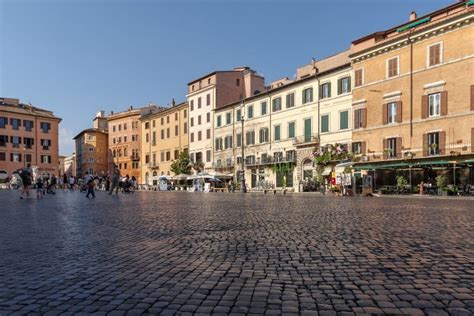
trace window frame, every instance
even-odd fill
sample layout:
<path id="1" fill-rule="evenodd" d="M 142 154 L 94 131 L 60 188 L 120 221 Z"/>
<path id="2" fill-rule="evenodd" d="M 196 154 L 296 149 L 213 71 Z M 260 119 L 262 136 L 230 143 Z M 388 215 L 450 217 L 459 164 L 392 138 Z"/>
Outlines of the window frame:
<path id="1" fill-rule="evenodd" d="M 328 114 L 322 114 L 320 118 L 320 132 L 321 134 L 325 133 L 329 133 L 330 131 L 330 113 L 326 113 Z M 323 127 L 323 117 L 327 117 L 328 118 L 327 121 L 327 131 L 323 131 L 322 129 Z"/>
<path id="2" fill-rule="evenodd" d="M 429 45 L 427 45 L 426 60 L 426 67 L 429 68 L 435 67 L 442 64 L 443 62 L 443 56 L 444 50 L 443 45 L 443 41 L 438 41 L 440 42 L 433 43 Z M 437 45 L 441 46 L 440 47 L 439 58 L 439 63 L 430 65 L 431 56 L 430 53 L 430 48 Z"/>
<path id="3" fill-rule="evenodd" d="M 441 116 L 441 94 L 440 92 L 436 92 L 434 93 L 428 94 L 428 116 L 429 118 L 433 117 L 437 117 Z M 438 99 L 437 109 L 437 113 L 433 114 L 431 114 L 432 110 L 431 112 L 432 107 L 431 102 L 432 98 L 431 97 L 436 95 L 438 96 L 437 101 Z"/>
<path id="4" fill-rule="evenodd" d="M 398 102 L 395 101 L 387 103 L 387 124 L 392 124 L 397 123 L 397 103 Z M 394 112 L 392 114 L 392 108 Z"/>
<path id="5" fill-rule="evenodd" d="M 360 68 L 354 70 L 354 88 L 363 86 L 364 84 L 364 78 L 365 72 L 364 67 L 360 67 Z M 360 83 L 359 85 L 357 81 L 357 76 L 356 74 L 359 70 L 361 74 Z"/>
<path id="6" fill-rule="evenodd" d="M 339 130 L 346 130 L 350 129 L 349 123 L 350 121 L 349 114 L 349 110 L 342 110 L 340 111 L 339 112 Z M 342 128 L 342 122 L 341 117 L 342 119 L 342 113 L 347 113 L 347 125 L 346 123 L 347 127 L 346 128 Z"/>
<path id="7" fill-rule="evenodd" d="M 400 74 L 400 56 L 398 55 L 387 59 L 386 60 L 386 79 L 394 78 L 399 76 Z M 390 61 L 394 60 L 395 58 L 397 61 L 396 63 L 397 67 L 397 71 L 395 75 L 390 76 L 390 71 L 389 64 L 390 66 Z"/>

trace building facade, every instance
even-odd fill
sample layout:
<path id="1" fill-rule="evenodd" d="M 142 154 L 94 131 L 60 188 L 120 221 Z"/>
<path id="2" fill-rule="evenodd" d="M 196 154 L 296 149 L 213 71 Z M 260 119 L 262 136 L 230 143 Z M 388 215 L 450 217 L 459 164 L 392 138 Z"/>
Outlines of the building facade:
<path id="1" fill-rule="evenodd" d="M 169 108 L 161 108 L 149 114 L 142 116 L 141 121 L 141 133 L 143 137 L 141 139 L 141 183 L 149 185 L 157 185 L 159 176 L 173 176 L 174 174 L 171 170 L 171 165 L 173 161 L 178 159 L 180 153 L 188 150 L 188 104 L 185 102 L 175 105 L 173 101 L 173 105 Z"/>
<path id="2" fill-rule="evenodd" d="M 82 131 L 74 137 L 75 143 L 75 157 L 76 177 L 83 177 L 87 171 L 90 175 L 101 176 L 107 176 L 109 169 L 108 134 L 107 129 L 107 119 L 103 111 L 99 111 L 93 121 L 93 128 L 86 129 Z"/>
<path id="3" fill-rule="evenodd" d="M 49 177 L 52 175 L 58 175 L 59 154 L 58 133 L 58 127 L 61 119 L 57 117 L 51 112 L 34 106 L 21 103 L 19 99 L 7 98 L 0 98 L 0 172 L 4 174 L 8 174 L 9 177 L 18 170 L 29 164 L 34 167 L 37 173 L 44 177 Z"/>
<path id="4" fill-rule="evenodd" d="M 246 182 L 249 188 L 286 187 L 299 191 L 301 182 L 306 179 L 313 179 L 315 175 L 314 153 L 319 147 L 329 144 L 341 143 L 350 146 L 352 124 L 351 117 L 351 72 L 349 51 L 341 53 L 299 68 L 294 81 L 284 78 L 273 83 L 263 92 L 239 102 L 234 102 L 215 111 L 215 121 L 214 168 L 224 173 L 234 173 L 242 167 L 242 145 L 243 149 Z"/>
<path id="5" fill-rule="evenodd" d="M 64 161 L 64 165 L 63 174 L 67 175 L 68 177 L 71 176 L 76 176 L 76 158 L 75 153 L 73 153 L 69 156 L 65 157 Z"/>
<path id="6" fill-rule="evenodd" d="M 148 106 L 136 109 L 132 107 L 125 111 L 110 114 L 107 118 L 108 123 L 109 165 L 110 173 L 115 165 L 119 168 L 121 175 L 129 175 L 130 178 L 135 177 L 140 184 L 141 182 L 141 170 L 140 166 L 141 148 L 141 132 L 140 119 L 143 114 L 147 114 L 157 108 L 151 104 Z"/>
<path id="7" fill-rule="evenodd" d="M 187 97 L 187 101 L 189 105 L 189 116 L 188 120 L 189 132 L 189 150 L 191 161 L 195 162 L 195 168 L 210 171 L 214 160 L 213 154 L 214 138 L 214 124 L 215 126 L 213 111 L 220 108 L 225 105 L 251 96 L 264 90 L 264 78 L 248 67 L 240 67 L 230 71 L 218 71 L 214 72 L 188 83 Z"/>
<path id="8" fill-rule="evenodd" d="M 436 169 L 443 168 L 451 183 L 470 177 L 468 160 L 473 158 L 474 145 L 474 5 L 467 1 L 461 1 L 418 18 L 413 11 L 408 22 L 393 28 L 366 36 L 353 42 L 351 49 L 351 55 L 353 70 L 353 105 L 354 129 L 353 135 L 354 149 L 361 156 L 359 170 L 374 170 L 378 184 L 385 184 L 386 179 L 393 179 L 386 174 L 402 169 L 415 168 L 417 172 L 414 181 L 431 181 L 439 173 Z"/>

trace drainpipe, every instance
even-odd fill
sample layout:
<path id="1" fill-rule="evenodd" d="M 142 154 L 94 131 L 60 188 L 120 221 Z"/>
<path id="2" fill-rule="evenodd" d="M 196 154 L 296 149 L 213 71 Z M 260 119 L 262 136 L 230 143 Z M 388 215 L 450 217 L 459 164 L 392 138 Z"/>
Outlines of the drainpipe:
<path id="1" fill-rule="evenodd" d="M 412 40 L 410 36 L 408 36 L 408 39 L 410 43 L 410 148 L 412 148 L 413 128 L 413 44 Z"/>

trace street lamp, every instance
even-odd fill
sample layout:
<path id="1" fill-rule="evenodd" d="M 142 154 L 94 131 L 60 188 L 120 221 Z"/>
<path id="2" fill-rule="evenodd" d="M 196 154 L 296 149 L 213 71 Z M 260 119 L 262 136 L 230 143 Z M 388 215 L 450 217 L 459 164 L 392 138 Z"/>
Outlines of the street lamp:
<path id="1" fill-rule="evenodd" d="M 26 167 L 26 145 L 27 147 L 26 143 L 23 148 L 23 157 L 24 167 Z"/>
<path id="2" fill-rule="evenodd" d="M 245 107 L 244 102 L 242 102 L 241 107 L 241 113 L 240 117 L 241 121 L 241 164 L 240 183 L 241 192 L 245 193 L 247 192 L 245 180 L 245 152 L 244 139 L 245 141 L 244 134 L 244 127 Z"/>

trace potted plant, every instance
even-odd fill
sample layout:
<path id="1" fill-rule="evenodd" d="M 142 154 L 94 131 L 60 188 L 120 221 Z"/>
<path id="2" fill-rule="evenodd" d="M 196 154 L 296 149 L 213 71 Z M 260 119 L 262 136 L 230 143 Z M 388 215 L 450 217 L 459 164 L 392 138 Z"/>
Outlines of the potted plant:
<path id="1" fill-rule="evenodd" d="M 440 193 L 443 195 L 447 195 L 447 180 L 446 176 L 442 175 L 440 175 L 435 178 L 438 189 L 438 193 Z"/>
<path id="2" fill-rule="evenodd" d="M 397 184 L 397 188 L 399 193 L 403 192 L 403 191 L 408 184 L 408 182 L 406 178 L 402 176 L 397 176 L 396 178 Z"/>

